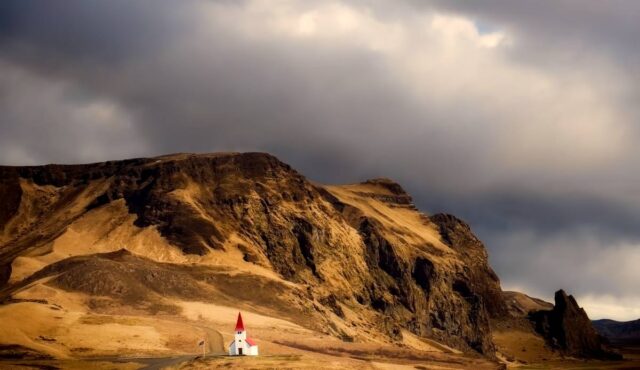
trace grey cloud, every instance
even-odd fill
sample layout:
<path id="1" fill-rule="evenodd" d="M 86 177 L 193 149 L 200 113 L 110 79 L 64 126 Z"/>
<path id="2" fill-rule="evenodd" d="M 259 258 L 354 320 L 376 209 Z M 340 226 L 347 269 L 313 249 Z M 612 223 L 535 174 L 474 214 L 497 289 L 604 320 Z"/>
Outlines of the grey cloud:
<path id="1" fill-rule="evenodd" d="M 449 198 L 444 194 L 428 207 L 434 209 L 450 209 L 456 213 L 465 214 L 472 224 L 478 224 L 491 230 L 507 232 L 513 230 L 528 228 L 549 234 L 562 233 L 582 227 L 587 227 L 598 231 L 602 235 L 608 237 L 617 237 L 640 238 L 640 217 L 637 206 L 633 204 L 621 202 L 615 199 L 601 198 L 594 196 L 582 196 L 573 194 L 545 192 L 541 190 L 536 193 L 522 189 L 500 189 L 489 194 L 475 194 L 458 200 Z M 510 215 L 506 219 L 503 215 Z"/>
<path id="2" fill-rule="evenodd" d="M 584 227 L 548 235 L 537 232 L 533 229 L 513 229 L 492 235 L 494 242 L 494 252 L 491 256 L 491 261 L 501 267 L 503 284 L 507 287 L 526 287 L 531 294 L 550 299 L 554 290 L 560 288 L 571 289 L 578 297 L 587 295 L 625 297 L 632 296 L 637 284 L 636 266 L 640 255 L 637 245 L 637 239 L 631 243 L 616 238 L 604 237 L 596 230 Z M 535 276 L 536 284 L 531 286 L 531 276 Z"/>
<path id="3" fill-rule="evenodd" d="M 443 207 L 458 214 L 464 214 L 480 238 L 486 241 L 491 261 L 507 287 L 524 287 L 532 294 L 551 299 L 553 290 L 560 288 L 570 289 L 578 295 L 605 295 L 624 296 L 635 291 L 638 279 L 635 265 L 640 257 L 640 236 L 638 208 L 627 204 L 621 204 L 611 200 L 542 194 L 519 193 L 509 190 L 487 196 L 476 195 L 474 199 L 439 201 Z"/>
<path id="4" fill-rule="evenodd" d="M 0 62 L 0 131 L 0 154 L 4 163 L 40 164 L 58 161 L 69 163 L 101 160 L 123 150 L 131 155 L 140 155 L 145 153 L 146 144 L 143 136 L 139 136 L 130 116 L 111 101 L 86 94 L 69 84 L 59 81 L 48 81 L 15 66 L 8 65 Z"/>
<path id="5" fill-rule="evenodd" d="M 519 39 L 524 45 L 519 51 L 531 58 L 538 54 L 535 62 L 542 62 L 546 59 L 569 63 L 578 62 L 580 57 L 585 55 L 610 57 L 618 63 L 619 67 L 626 67 L 635 69 L 640 53 L 637 36 L 637 19 L 640 14 L 640 4 L 632 1 L 616 0 L 606 2 L 590 1 L 584 2 L 569 0 L 556 1 L 552 3 L 543 3 L 533 0 L 528 0 L 508 3 L 501 0 L 488 0 L 477 2 L 455 2 L 436 0 L 437 8 L 455 12 L 462 12 L 496 27 L 503 27 L 517 32 Z"/>

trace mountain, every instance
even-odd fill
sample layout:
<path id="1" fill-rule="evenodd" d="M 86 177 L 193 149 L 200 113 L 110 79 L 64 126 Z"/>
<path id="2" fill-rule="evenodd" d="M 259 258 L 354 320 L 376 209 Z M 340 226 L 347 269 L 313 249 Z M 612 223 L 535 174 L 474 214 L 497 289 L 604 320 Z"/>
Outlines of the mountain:
<path id="1" fill-rule="evenodd" d="M 623 322 L 606 319 L 592 321 L 594 327 L 598 332 L 600 334 L 612 342 L 633 342 L 640 343 L 640 319 L 631 321 Z"/>
<path id="2" fill-rule="evenodd" d="M 193 344 L 205 335 L 210 351 L 223 352 L 238 310 L 242 310 L 249 328 L 253 322 L 256 338 L 262 339 L 261 352 L 312 351 L 341 356 L 347 346 L 354 359 L 357 353 L 390 353 L 389 348 L 411 349 L 425 356 L 465 366 L 493 368 L 496 359 L 495 328 L 510 320 L 522 320 L 529 335 L 536 335 L 523 311 L 548 307 L 532 298 L 502 292 L 499 279 L 488 264 L 487 250 L 465 222 L 449 214 L 426 215 L 415 208 L 410 195 L 396 182 L 382 178 L 349 185 L 315 184 L 275 157 L 262 153 L 220 153 L 212 154 L 182 154 L 80 165 L 55 165 L 0 168 L 0 322 L 0 351 L 59 357 L 122 355 L 156 355 L 193 352 Z"/>

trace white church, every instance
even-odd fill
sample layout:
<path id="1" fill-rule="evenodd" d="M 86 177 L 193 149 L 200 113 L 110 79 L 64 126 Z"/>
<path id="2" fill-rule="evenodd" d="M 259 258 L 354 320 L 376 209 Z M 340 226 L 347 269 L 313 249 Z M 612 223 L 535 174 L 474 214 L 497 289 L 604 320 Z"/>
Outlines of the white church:
<path id="1" fill-rule="evenodd" d="M 230 356 L 237 356 L 241 355 L 258 356 L 258 347 L 254 341 L 250 338 L 247 338 L 246 331 L 244 327 L 242 317 L 240 313 L 238 315 L 234 336 L 234 340 L 229 344 L 228 348 L 228 352 Z"/>

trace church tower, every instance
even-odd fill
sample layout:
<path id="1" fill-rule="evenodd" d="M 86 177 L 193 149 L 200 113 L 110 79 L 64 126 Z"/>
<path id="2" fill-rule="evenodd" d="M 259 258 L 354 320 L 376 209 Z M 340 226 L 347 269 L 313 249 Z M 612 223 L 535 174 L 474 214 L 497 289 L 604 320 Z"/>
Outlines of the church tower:
<path id="1" fill-rule="evenodd" d="M 240 311 L 238 314 L 236 326 L 234 332 L 234 340 L 230 344 L 228 349 L 231 356 L 236 355 L 258 355 L 258 347 L 255 343 L 251 338 L 247 338 L 246 330 L 245 330 L 243 321 Z"/>

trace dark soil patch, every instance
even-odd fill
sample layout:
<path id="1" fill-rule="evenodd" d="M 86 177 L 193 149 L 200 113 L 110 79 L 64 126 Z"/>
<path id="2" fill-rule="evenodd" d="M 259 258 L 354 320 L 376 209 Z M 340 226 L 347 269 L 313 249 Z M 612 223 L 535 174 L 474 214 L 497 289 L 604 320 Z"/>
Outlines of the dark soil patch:
<path id="1" fill-rule="evenodd" d="M 34 350 L 20 345 L 12 344 L 10 345 L 0 345 L 0 359 L 25 360 L 43 360 L 54 359 L 51 356 Z"/>

